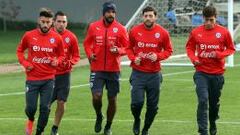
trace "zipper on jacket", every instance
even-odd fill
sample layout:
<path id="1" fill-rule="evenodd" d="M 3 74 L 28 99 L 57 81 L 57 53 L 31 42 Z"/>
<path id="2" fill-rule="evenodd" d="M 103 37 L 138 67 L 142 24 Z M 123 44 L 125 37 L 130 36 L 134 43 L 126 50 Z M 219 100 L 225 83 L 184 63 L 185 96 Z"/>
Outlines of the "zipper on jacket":
<path id="1" fill-rule="evenodd" d="M 105 30 L 105 48 L 104 61 L 104 70 L 106 70 L 106 62 L 107 48 L 107 27 Z"/>

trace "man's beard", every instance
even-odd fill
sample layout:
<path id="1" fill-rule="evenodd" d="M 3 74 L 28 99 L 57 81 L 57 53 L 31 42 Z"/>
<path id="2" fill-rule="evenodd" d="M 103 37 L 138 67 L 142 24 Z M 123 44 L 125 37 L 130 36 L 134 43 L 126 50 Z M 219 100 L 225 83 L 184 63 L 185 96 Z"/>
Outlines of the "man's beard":
<path id="1" fill-rule="evenodd" d="M 42 33 L 46 33 L 51 29 L 46 27 L 41 27 L 39 24 L 39 27 Z"/>
<path id="2" fill-rule="evenodd" d="M 144 23 L 145 27 L 150 28 L 152 28 L 154 24 L 153 22 L 147 21 L 145 22 Z"/>
<path id="3" fill-rule="evenodd" d="M 105 17 L 105 21 L 109 24 L 110 24 L 114 21 L 114 17 Z"/>

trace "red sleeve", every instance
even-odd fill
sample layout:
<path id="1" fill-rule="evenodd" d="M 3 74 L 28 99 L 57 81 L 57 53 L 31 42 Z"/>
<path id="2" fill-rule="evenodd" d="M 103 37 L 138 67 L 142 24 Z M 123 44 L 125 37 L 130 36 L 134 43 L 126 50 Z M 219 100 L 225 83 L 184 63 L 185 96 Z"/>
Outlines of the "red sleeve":
<path id="1" fill-rule="evenodd" d="M 57 45 L 56 51 L 58 58 L 58 64 L 62 64 L 63 61 L 65 57 L 64 52 L 63 41 L 61 37 L 59 35 L 58 42 L 58 47 Z"/>
<path id="2" fill-rule="evenodd" d="M 159 53 L 157 53 L 157 58 L 158 56 L 157 60 L 159 61 L 167 59 L 172 54 L 173 50 L 169 34 L 168 33 L 167 31 L 165 35 L 164 34 L 163 43 L 163 51 Z"/>
<path id="3" fill-rule="evenodd" d="M 134 61 L 136 57 L 135 58 L 134 52 L 133 48 L 134 49 L 135 42 L 132 30 L 131 30 L 129 34 L 129 43 L 127 49 L 126 47 L 126 51 L 128 58 L 132 61 Z"/>
<path id="4" fill-rule="evenodd" d="M 187 42 L 186 46 L 186 50 L 187 54 L 193 64 L 195 61 L 199 61 L 199 60 L 197 56 L 195 56 L 196 46 L 196 42 L 194 38 L 193 33 L 190 33 L 190 35 Z"/>
<path id="5" fill-rule="evenodd" d="M 70 59 L 70 63 L 73 65 L 77 64 L 77 63 L 80 59 L 80 55 L 79 51 L 80 51 L 78 44 L 78 40 L 76 36 L 73 35 L 72 40 L 71 39 L 72 43 L 71 49 L 73 50 L 71 50 L 72 54 L 72 58 Z"/>
<path id="6" fill-rule="evenodd" d="M 86 54 L 89 59 L 90 55 L 91 57 L 92 51 L 91 49 L 94 42 L 94 39 L 92 33 L 93 35 L 93 31 L 91 25 L 89 25 L 86 36 L 84 40 L 83 44 L 85 51 Z"/>
<path id="7" fill-rule="evenodd" d="M 17 49 L 17 55 L 19 63 L 23 66 L 25 67 L 23 68 L 26 68 L 30 66 L 33 66 L 30 62 L 25 59 L 24 53 L 26 49 L 28 49 L 27 37 L 27 33 L 25 33 L 21 40 L 21 41 L 18 46 Z"/>
<path id="8" fill-rule="evenodd" d="M 225 37 L 225 47 L 226 47 L 224 51 L 221 52 L 219 51 L 216 52 L 216 57 L 220 59 L 225 58 L 225 57 L 230 55 L 234 53 L 235 51 L 234 44 L 231 36 L 229 32 L 227 30 L 227 33 Z"/>
<path id="9" fill-rule="evenodd" d="M 120 42 L 121 46 L 121 48 L 118 48 L 118 51 L 121 56 L 126 55 L 126 47 L 128 46 L 129 42 L 128 34 L 125 28 L 123 28 L 123 32 L 121 32 Z"/>

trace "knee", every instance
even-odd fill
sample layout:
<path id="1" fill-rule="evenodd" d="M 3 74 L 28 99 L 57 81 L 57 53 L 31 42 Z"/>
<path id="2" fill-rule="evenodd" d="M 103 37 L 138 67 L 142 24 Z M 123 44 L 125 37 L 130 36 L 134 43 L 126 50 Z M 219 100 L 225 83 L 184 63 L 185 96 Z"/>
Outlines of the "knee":
<path id="1" fill-rule="evenodd" d="M 198 103 L 199 107 L 203 108 L 207 108 L 208 104 L 208 99 L 206 98 L 202 98 L 200 99 L 199 99 Z"/>
<path id="2" fill-rule="evenodd" d="M 151 112 L 153 114 L 157 114 L 158 108 L 158 106 L 147 106 L 147 112 Z"/>
<path id="3" fill-rule="evenodd" d="M 50 105 L 40 105 L 40 113 L 49 113 L 50 111 Z"/>
<path id="4" fill-rule="evenodd" d="M 144 102 L 140 102 L 138 103 L 133 103 L 132 102 L 131 107 L 132 111 L 134 109 L 139 109 L 143 107 Z"/>
<path id="5" fill-rule="evenodd" d="M 97 92 L 99 93 L 94 93 L 93 96 L 93 100 L 96 101 L 101 101 L 102 97 L 102 93 Z"/>

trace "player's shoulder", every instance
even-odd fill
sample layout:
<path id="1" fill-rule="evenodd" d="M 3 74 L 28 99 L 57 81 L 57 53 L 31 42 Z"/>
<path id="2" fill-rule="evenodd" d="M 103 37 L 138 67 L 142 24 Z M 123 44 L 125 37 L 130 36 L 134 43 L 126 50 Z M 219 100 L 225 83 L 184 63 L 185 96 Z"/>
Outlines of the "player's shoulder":
<path id="1" fill-rule="evenodd" d="M 71 31 L 67 29 L 66 30 L 66 36 L 72 39 L 77 39 L 77 36 Z"/>
<path id="2" fill-rule="evenodd" d="M 58 40 L 62 40 L 62 39 L 61 35 L 56 32 L 55 31 L 51 29 L 49 32 L 48 36 L 52 38 L 56 38 Z"/>
<path id="3" fill-rule="evenodd" d="M 144 28 L 143 24 L 144 25 L 145 24 L 141 23 L 136 25 L 135 25 L 130 28 L 131 33 L 132 32 L 140 30 Z"/>
<path id="4" fill-rule="evenodd" d="M 163 32 L 164 33 L 168 33 L 168 30 L 164 28 L 164 27 L 158 24 L 155 24 L 155 28 L 158 30 Z"/>
<path id="5" fill-rule="evenodd" d="M 204 29 L 204 25 L 200 25 L 192 29 L 191 33 L 194 34 L 198 34 L 199 32 L 204 31 L 205 27 Z"/>
<path id="6" fill-rule="evenodd" d="M 26 30 L 25 35 L 31 35 L 37 33 L 38 33 L 38 29 L 35 29 L 27 31 Z"/>
<path id="7" fill-rule="evenodd" d="M 228 33 L 229 31 L 227 28 L 218 24 L 216 26 L 217 30 L 223 32 L 224 33 Z"/>

